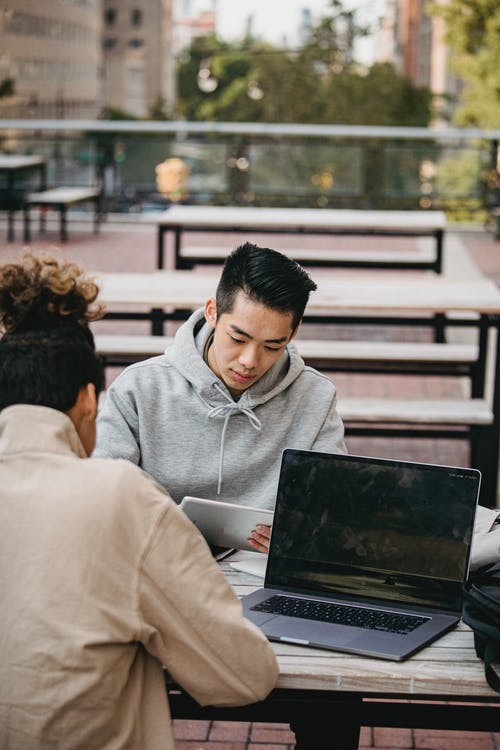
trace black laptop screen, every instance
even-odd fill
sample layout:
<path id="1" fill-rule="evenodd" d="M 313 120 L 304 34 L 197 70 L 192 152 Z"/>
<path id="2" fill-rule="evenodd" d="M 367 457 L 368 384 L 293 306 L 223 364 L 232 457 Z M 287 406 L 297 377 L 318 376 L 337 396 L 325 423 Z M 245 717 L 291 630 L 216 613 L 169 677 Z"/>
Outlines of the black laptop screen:
<path id="1" fill-rule="evenodd" d="M 300 590 L 311 593 L 329 592 L 349 598 L 381 599 L 460 612 L 463 580 L 466 575 L 480 478 L 477 470 L 302 451 L 286 450 L 283 456 L 266 578 L 266 586 Z"/>

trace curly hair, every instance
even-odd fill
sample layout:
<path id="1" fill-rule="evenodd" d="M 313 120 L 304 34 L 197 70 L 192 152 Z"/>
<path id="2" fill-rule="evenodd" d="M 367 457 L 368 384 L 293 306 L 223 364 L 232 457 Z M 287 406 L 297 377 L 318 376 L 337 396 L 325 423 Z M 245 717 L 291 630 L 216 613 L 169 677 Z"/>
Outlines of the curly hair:
<path id="1" fill-rule="evenodd" d="M 0 267 L 0 323 L 6 331 L 0 340 L 0 410 L 17 403 L 34 404 L 67 411 L 75 404 L 80 388 L 92 382 L 98 394 L 104 386 L 104 370 L 102 362 L 96 353 L 94 339 L 88 323 L 102 315 L 103 307 L 97 303 L 98 288 L 94 281 L 76 264 L 60 261 L 50 256 L 35 256 L 28 252 L 20 262 L 6 264 Z"/>
<path id="2" fill-rule="evenodd" d="M 98 287 L 92 278 L 85 275 L 83 270 L 76 264 L 59 260 L 47 255 L 36 256 L 27 252 L 20 262 L 6 264 L 0 267 L 0 324 L 7 333 L 20 333 L 24 331 L 46 329 L 71 324 L 83 325 L 102 316 L 103 307 L 95 302 L 99 291 Z"/>

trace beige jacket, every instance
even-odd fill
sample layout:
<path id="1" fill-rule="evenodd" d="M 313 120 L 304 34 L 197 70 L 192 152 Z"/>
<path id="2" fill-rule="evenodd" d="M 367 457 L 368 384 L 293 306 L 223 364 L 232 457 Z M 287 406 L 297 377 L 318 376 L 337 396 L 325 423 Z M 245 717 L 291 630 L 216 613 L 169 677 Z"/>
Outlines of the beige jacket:
<path id="1" fill-rule="evenodd" d="M 138 468 L 123 460 L 87 459 L 72 422 L 63 413 L 44 407 L 17 405 L 0 412 L 0 749 L 5 750 L 120 750 L 168 750 L 174 746 L 161 662 L 166 665 L 173 678 L 202 704 L 239 705 L 265 698 L 277 679 L 277 667 L 272 648 L 258 629 L 242 617 L 241 605 L 212 559 L 204 540 L 166 494 Z"/>

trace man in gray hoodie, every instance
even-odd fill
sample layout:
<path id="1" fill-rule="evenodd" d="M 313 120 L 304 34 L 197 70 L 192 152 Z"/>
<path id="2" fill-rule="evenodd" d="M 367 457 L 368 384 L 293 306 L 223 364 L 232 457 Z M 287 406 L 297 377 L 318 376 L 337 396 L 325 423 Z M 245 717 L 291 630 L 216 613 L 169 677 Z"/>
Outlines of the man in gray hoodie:
<path id="1" fill-rule="evenodd" d="M 177 503 L 185 494 L 272 509 L 274 505 L 282 452 L 285 448 L 308 449 L 330 452 L 346 452 L 343 424 L 336 408 L 336 390 L 331 380 L 305 364 L 293 343 L 311 291 L 317 286 L 298 264 L 277 251 L 245 243 L 227 257 L 216 293 L 178 329 L 174 343 L 164 354 L 127 367 L 109 388 L 99 417 L 96 456 L 126 458 L 139 465 L 166 488 Z M 253 532 L 255 549 L 267 549 L 268 529 Z"/>

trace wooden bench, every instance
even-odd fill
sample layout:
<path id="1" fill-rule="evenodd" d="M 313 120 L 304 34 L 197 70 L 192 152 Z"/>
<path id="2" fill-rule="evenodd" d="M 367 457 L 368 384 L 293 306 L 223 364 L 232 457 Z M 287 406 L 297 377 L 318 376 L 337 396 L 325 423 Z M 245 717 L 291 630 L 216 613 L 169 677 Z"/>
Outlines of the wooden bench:
<path id="1" fill-rule="evenodd" d="M 345 422 L 354 423 L 360 423 L 404 425 L 443 425 L 488 426 L 493 423 L 493 413 L 491 407 L 485 399 L 466 398 L 462 399 L 414 399 L 378 398 L 362 397 L 358 398 L 346 397 L 339 400 L 339 411 Z"/>
<path id="2" fill-rule="evenodd" d="M 383 255 L 348 259 L 348 254 L 344 253 L 336 259 L 334 257 L 318 259 L 318 264 L 338 265 L 387 268 L 410 267 L 432 270 L 439 274 L 442 269 L 443 238 L 446 227 L 446 217 L 442 211 L 336 209 L 230 206 L 175 205 L 153 217 L 158 227 L 157 269 L 162 269 L 164 265 L 165 235 L 172 232 L 174 239 L 175 269 L 190 269 L 194 261 L 184 255 L 182 237 L 184 232 L 211 233 L 243 233 L 254 242 L 253 235 L 258 233 L 278 235 L 297 234 L 304 236 L 322 235 L 327 236 L 339 235 L 413 237 L 434 237 L 435 251 L 431 259 L 421 259 L 405 262 L 404 253 L 384 259 Z M 200 253 L 197 262 L 207 262 Z"/>
<path id="3" fill-rule="evenodd" d="M 465 375 L 470 375 L 471 369 L 477 361 L 478 349 L 476 345 L 439 343 L 412 342 L 354 341 L 299 339 L 295 339 L 298 349 L 305 362 L 321 370 L 335 370 L 365 372 L 402 372 Z M 166 347 L 173 343 L 173 336 L 142 335 L 98 334 L 95 338 L 97 351 L 104 357 L 106 364 L 123 365 L 163 353 Z"/>
<path id="4" fill-rule="evenodd" d="M 30 225 L 30 211 L 31 207 L 49 208 L 58 210 L 60 215 L 60 240 L 64 242 L 68 240 L 67 225 L 67 211 L 69 207 L 79 204 L 92 202 L 94 207 L 94 232 L 98 231 L 101 219 L 101 207 L 102 191 L 98 188 L 60 186 L 27 195 L 24 202 L 24 241 L 29 242 L 31 238 Z M 42 214 L 41 221 L 41 229 L 44 229 L 44 218 Z"/>
<path id="5" fill-rule="evenodd" d="M 285 252 L 291 258 L 305 266 L 315 267 L 376 268 L 404 269 L 408 270 L 417 269 L 429 269 L 436 270 L 435 263 L 435 258 L 430 247 L 424 247 L 411 251 L 361 249 L 330 249 L 320 248 L 290 249 Z M 185 246 L 180 249 L 180 260 L 177 267 L 191 268 L 197 265 L 222 264 L 233 248 L 217 246 Z"/>

